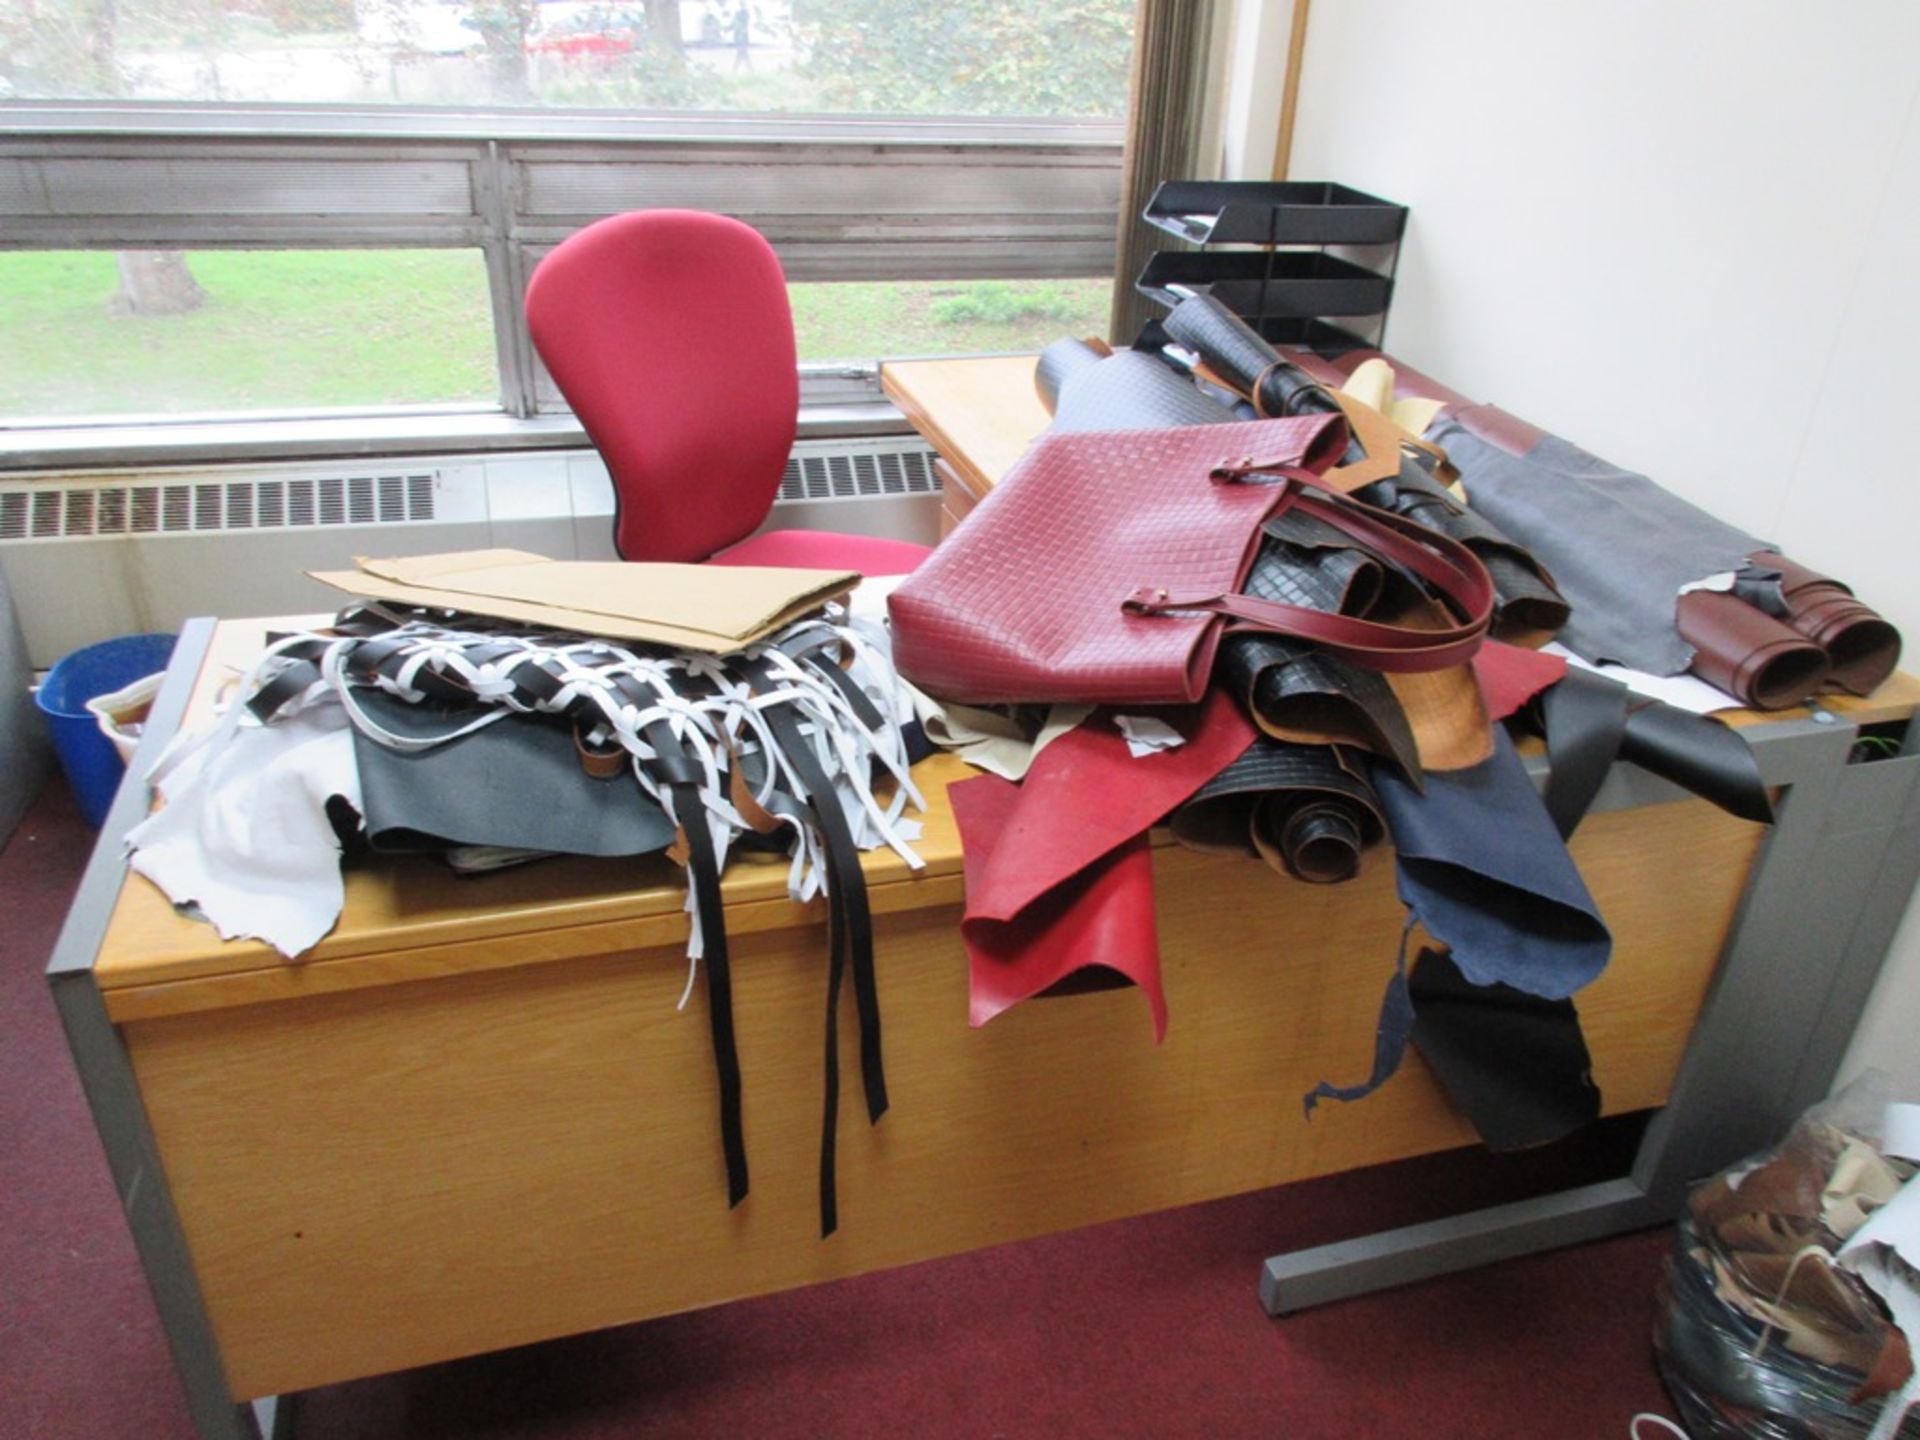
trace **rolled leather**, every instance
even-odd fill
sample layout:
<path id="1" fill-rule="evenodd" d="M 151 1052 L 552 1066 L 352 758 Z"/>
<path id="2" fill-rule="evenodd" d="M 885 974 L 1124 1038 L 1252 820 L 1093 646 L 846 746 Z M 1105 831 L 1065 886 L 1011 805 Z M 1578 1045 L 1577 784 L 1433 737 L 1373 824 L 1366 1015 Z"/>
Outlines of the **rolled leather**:
<path id="1" fill-rule="evenodd" d="M 1169 336 L 1202 356 L 1211 369 L 1236 390 L 1248 397 L 1261 415 L 1275 417 L 1312 413 L 1339 414 L 1342 408 L 1329 389 L 1299 367 L 1287 361 L 1233 311 L 1210 296 L 1202 295 L 1183 300 L 1163 319 Z"/>
<path id="2" fill-rule="evenodd" d="M 1859 696 L 1872 692 L 1893 672 L 1901 653 L 1901 638 L 1897 630 L 1872 609 L 1859 601 L 1847 585 L 1816 573 L 1775 552 L 1757 552 L 1751 559 L 1755 566 L 1777 572 L 1790 627 L 1822 648 L 1830 661 L 1829 683 Z"/>
<path id="3" fill-rule="evenodd" d="M 1104 353 L 1090 342 L 1068 338 L 1053 342 L 1042 350 L 1035 364 L 1034 382 L 1036 394 L 1050 414 L 1056 412 L 1059 395 L 1067 380 L 1102 359 Z"/>
<path id="4" fill-rule="evenodd" d="M 1827 652 L 1818 644 L 1733 594 L 1696 589 L 1680 596 L 1675 607 L 1675 623 L 1680 638 L 1693 650 L 1692 671 L 1750 708 L 1765 711 L 1788 709 L 1806 702 L 1827 681 L 1830 669 Z"/>
<path id="5" fill-rule="evenodd" d="M 1365 775 L 1365 762 L 1336 746 L 1303 746 L 1262 738 L 1178 809 L 1168 822 L 1177 841 L 1201 851 L 1258 855 L 1274 868 L 1309 883 L 1333 883 L 1351 878 L 1358 870 L 1363 850 L 1379 841 L 1385 830 L 1377 799 Z"/>

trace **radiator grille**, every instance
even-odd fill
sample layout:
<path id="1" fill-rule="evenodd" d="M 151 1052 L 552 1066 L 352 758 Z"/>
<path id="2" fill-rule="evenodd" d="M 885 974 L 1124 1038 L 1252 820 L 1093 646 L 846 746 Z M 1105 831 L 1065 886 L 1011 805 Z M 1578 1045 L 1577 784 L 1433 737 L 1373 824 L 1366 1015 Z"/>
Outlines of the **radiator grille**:
<path id="1" fill-rule="evenodd" d="M 798 451 L 786 462 L 778 497 L 781 501 L 841 500 L 881 496 L 937 493 L 941 487 L 928 450 L 895 448 L 883 450 L 838 450 L 813 453 Z"/>
<path id="2" fill-rule="evenodd" d="M 167 482 L 90 483 L 75 487 L 44 486 L 0 492 L 0 541 L 270 529 L 430 521 L 436 517 L 433 473 L 396 474 Z"/>

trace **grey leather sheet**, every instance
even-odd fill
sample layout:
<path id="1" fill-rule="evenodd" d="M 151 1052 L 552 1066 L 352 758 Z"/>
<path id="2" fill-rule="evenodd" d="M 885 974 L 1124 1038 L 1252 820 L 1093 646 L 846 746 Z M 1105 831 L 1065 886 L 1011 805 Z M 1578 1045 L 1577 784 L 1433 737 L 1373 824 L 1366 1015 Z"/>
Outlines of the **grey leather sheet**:
<path id="1" fill-rule="evenodd" d="M 1521 457 L 1482 440 L 1444 412 L 1425 437 L 1441 446 L 1460 473 L 1471 505 L 1544 564 L 1574 609 L 1557 639 L 1585 659 L 1616 661 L 1654 674 L 1671 675 L 1686 670 L 1694 653 L 1676 629 L 1674 606 L 1682 587 L 1719 573 L 1739 571 L 1753 552 L 1771 547 L 1670 493 L 1644 475 L 1622 470 L 1557 437 L 1547 436 Z"/>

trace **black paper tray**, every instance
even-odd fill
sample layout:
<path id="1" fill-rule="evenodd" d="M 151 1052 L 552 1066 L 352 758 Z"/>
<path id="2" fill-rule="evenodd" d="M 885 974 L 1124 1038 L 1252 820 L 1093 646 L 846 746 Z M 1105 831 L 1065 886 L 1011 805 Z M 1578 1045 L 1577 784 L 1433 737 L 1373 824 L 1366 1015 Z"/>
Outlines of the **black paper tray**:
<path id="1" fill-rule="evenodd" d="M 1328 182 L 1167 181 L 1158 186 L 1142 217 L 1158 228 L 1194 243 L 1303 244 L 1390 244 L 1401 240 L 1408 209 L 1340 184 Z"/>
<path id="2" fill-rule="evenodd" d="M 1170 307 L 1191 293 L 1207 293 L 1242 316 L 1372 316 L 1387 310 L 1392 288 L 1392 279 L 1318 251 L 1233 251 L 1229 252 L 1159 252 L 1150 257 L 1135 286 L 1142 293 Z"/>
<path id="3" fill-rule="evenodd" d="M 1298 350 L 1306 350 L 1331 358 L 1359 349 L 1378 349 L 1378 341 L 1320 319 L 1288 316 L 1270 316 L 1254 327 L 1272 345 Z M 1151 352 L 1174 342 L 1158 318 L 1147 321 L 1133 343 L 1133 349 Z"/>

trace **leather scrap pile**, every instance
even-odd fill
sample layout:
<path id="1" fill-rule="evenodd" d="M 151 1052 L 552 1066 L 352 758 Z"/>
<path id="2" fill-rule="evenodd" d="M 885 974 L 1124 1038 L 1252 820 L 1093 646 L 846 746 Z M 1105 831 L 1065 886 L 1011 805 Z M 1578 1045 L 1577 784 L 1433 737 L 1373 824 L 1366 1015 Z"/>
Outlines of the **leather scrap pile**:
<path id="1" fill-rule="evenodd" d="M 871 921 L 858 852 L 885 846 L 919 869 L 909 808 L 925 808 L 908 768 L 923 750 L 879 628 L 820 602 L 858 577 L 742 569 L 667 577 L 677 606 L 703 584 L 725 586 L 740 625 L 699 637 L 675 618 L 713 627 L 728 609 L 602 618 L 604 629 L 676 635 L 697 649 L 530 626 L 557 593 L 595 595 L 561 564 L 524 556 L 488 554 L 375 563 L 339 583 L 387 595 L 387 602 L 351 605 L 329 628 L 275 638 L 216 728 L 183 737 L 152 774 L 166 805 L 129 834 L 130 863 L 178 903 L 191 903 L 226 936 L 258 935 L 294 959 L 323 938 L 340 915 L 342 851 L 434 852 L 469 870 L 555 854 L 666 855 L 687 873 L 689 989 L 704 975 L 719 1091 L 720 1128 L 731 1204 L 747 1195 L 748 1175 L 721 875 L 731 852 L 755 848 L 789 857 L 789 894 L 802 902 L 825 896 L 829 911 L 827 1075 L 821 1181 L 822 1230 L 836 1227 L 837 997 L 852 977 L 867 1114 L 876 1123 L 887 1107 Z M 465 586 L 478 573 L 507 598 L 448 589 L 468 610 L 404 608 L 418 582 Z M 617 567 L 625 584 L 659 583 L 637 571 L 702 571 L 698 566 Z"/>
<path id="2" fill-rule="evenodd" d="M 1026 717 L 1040 745 L 1029 760 L 950 789 L 965 848 L 973 1023 L 1088 975 L 1126 978 L 1143 988 L 1158 1035 L 1166 1028 L 1146 837 L 1156 823 L 1193 848 L 1255 856 L 1296 881 L 1333 884 L 1356 875 L 1370 846 L 1389 840 L 1417 954 L 1392 962 L 1371 1073 L 1357 1085 L 1322 1084 L 1305 1100 L 1361 1098 L 1393 1074 L 1411 1042 L 1489 1144 L 1508 1149 L 1556 1138 L 1600 1112 L 1573 996 L 1607 964 L 1612 938 L 1565 847 L 1616 758 L 1628 758 L 1752 822 L 1771 821 L 1771 801 L 1746 743 L 1722 724 L 1646 698 L 1539 647 L 1580 634 L 1580 617 L 1613 602 L 1562 575 L 1557 537 L 1528 527 L 1518 508 L 1480 503 L 1484 456 L 1458 415 L 1479 408 L 1415 375 L 1401 388 L 1383 362 L 1353 381 L 1315 356 L 1279 350 L 1204 293 L 1175 304 L 1161 332 L 1129 352 L 1063 340 L 1041 355 L 1035 381 L 1054 423 L 890 602 L 897 664 L 932 707 Z M 1728 603 L 1770 605 L 1831 648 L 1814 683 L 1871 687 L 1890 670 L 1899 645 L 1857 601 L 1742 538 L 1717 563 L 1741 589 Z M 1544 733 L 1552 767 L 1541 796 L 1500 722 Z M 1150 720 L 1177 738 L 1159 750 L 1133 744 L 1131 733 Z M 1664 621 L 1683 669 L 1690 656 L 1670 612 Z"/>
<path id="3" fill-rule="evenodd" d="M 1912 1182 L 1917 1167 L 1893 1117 L 1917 1107 L 1893 1106 L 1888 1124 L 1850 1125 L 1831 1113 L 1804 1117 L 1777 1151 L 1709 1180 L 1693 1192 L 1663 1272 L 1654 1338 L 1660 1370 L 1696 1440 L 1818 1438 L 1822 1440 L 1883 1440 L 1920 1434 L 1920 1413 L 1902 1422 L 1920 1395 L 1910 1341 L 1917 1319 L 1914 1259 L 1920 1258 L 1920 1188 Z M 1829 1110 L 1850 1104 L 1845 1094 Z"/>

